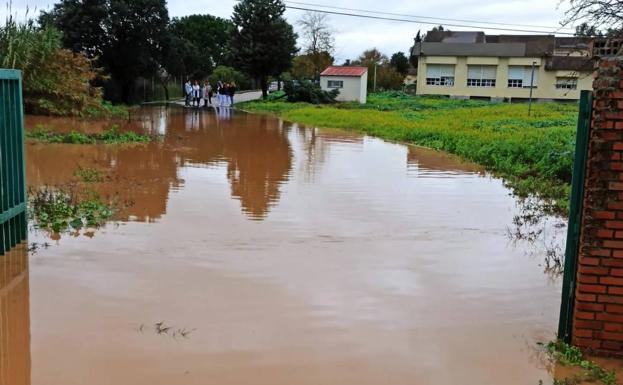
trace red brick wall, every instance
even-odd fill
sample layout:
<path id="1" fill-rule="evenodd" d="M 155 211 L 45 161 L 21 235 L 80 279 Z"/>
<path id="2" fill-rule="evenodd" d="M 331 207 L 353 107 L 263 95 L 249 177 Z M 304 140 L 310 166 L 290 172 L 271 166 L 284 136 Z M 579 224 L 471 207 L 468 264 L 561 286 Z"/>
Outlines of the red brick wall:
<path id="1" fill-rule="evenodd" d="M 573 323 L 572 343 L 593 353 L 610 355 L 623 356 L 623 58 L 600 59 L 595 75 L 592 126 L 590 134 L 583 207 L 583 214 L 576 288 L 576 298 Z"/>

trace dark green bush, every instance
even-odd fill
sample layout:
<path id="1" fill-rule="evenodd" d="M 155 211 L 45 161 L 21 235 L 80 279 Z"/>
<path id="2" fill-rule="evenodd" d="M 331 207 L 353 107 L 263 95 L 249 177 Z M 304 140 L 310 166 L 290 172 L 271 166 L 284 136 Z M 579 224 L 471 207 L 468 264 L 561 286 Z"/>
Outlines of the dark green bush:
<path id="1" fill-rule="evenodd" d="M 287 101 L 292 103 L 301 102 L 316 104 L 328 104 L 335 103 L 335 99 L 339 94 L 338 88 L 328 92 L 321 89 L 318 85 L 306 80 L 302 80 L 297 82 L 293 81 L 286 81 L 284 85 L 284 91 L 287 97 Z"/>

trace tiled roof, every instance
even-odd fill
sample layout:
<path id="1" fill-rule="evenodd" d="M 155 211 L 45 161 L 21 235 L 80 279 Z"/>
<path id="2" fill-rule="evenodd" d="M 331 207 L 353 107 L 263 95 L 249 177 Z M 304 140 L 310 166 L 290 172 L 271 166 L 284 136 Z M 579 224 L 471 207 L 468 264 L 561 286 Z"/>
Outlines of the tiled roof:
<path id="1" fill-rule="evenodd" d="M 359 77 L 364 75 L 367 71 L 367 67 L 355 67 L 353 66 L 349 67 L 331 66 L 326 69 L 319 75 L 324 76 L 346 76 Z"/>

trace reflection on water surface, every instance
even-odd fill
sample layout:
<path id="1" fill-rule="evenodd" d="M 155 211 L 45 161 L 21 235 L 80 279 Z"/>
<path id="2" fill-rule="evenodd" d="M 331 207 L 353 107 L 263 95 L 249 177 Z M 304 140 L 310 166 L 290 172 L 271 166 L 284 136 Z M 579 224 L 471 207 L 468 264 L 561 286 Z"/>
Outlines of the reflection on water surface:
<path id="1" fill-rule="evenodd" d="M 31 186 L 58 185 L 74 182 L 77 167 L 103 169 L 105 181 L 84 186 L 131 204 L 122 207 L 117 225 L 102 228 L 91 237 L 66 237 L 30 257 L 30 297 L 26 280 L 20 319 L 28 318 L 29 300 L 31 344 L 27 341 L 28 322 L 12 332 L 27 353 L 16 359 L 35 385 L 77 385 L 264 384 L 269 385 L 368 384 L 525 384 L 552 383 L 550 370 L 538 357 L 534 344 L 554 337 L 560 298 L 560 283 L 543 274 L 537 260 L 525 256 L 525 248 L 508 243 L 507 230 L 517 212 L 516 203 L 500 180 L 485 176 L 480 168 L 445 154 L 338 131 L 311 128 L 232 110 L 186 111 L 180 108 L 146 107 L 121 128 L 160 134 L 160 140 L 141 146 L 92 146 L 28 144 L 28 180 Z M 136 332 L 159 322 L 194 332 L 182 339 L 151 332 Z M 31 232 L 30 242 L 50 242 L 46 234 Z M 53 120 L 70 130 L 74 122 Z M 41 122 L 41 118 L 28 118 L 29 126 Z"/>

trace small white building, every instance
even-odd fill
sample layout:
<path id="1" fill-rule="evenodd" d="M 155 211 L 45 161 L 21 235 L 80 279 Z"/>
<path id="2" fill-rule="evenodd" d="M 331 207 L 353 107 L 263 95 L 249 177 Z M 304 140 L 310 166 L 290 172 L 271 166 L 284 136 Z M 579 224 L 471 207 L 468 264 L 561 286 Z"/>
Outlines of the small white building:
<path id="1" fill-rule="evenodd" d="M 367 67 L 350 67 L 330 66 L 320 74 L 320 85 L 322 90 L 329 91 L 338 88 L 340 92 L 336 99 L 339 101 L 356 101 L 363 104 L 366 104 L 367 88 L 368 72 Z"/>

